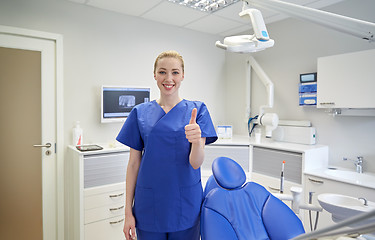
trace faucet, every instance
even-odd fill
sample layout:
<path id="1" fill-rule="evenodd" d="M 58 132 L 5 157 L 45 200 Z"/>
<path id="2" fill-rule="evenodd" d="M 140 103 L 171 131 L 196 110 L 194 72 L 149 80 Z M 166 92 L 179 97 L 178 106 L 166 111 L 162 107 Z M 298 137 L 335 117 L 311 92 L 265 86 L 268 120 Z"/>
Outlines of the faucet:
<path id="1" fill-rule="evenodd" d="M 357 159 L 358 160 L 351 160 L 353 161 L 354 161 L 354 165 L 356 166 L 356 172 L 359 173 L 363 173 L 363 162 L 364 160 L 362 156 L 358 156 Z M 348 160 L 348 158 L 344 157 L 343 160 L 346 160 L 344 161 Z M 350 160 L 352 159 L 349 159 Z"/>
<path id="2" fill-rule="evenodd" d="M 358 156 L 357 159 L 354 164 L 355 164 L 357 173 L 363 173 L 363 158 L 362 156 Z"/>
<path id="3" fill-rule="evenodd" d="M 368 202 L 366 198 L 362 197 L 361 197 L 357 199 L 362 200 L 364 201 L 364 206 L 368 206 Z"/>

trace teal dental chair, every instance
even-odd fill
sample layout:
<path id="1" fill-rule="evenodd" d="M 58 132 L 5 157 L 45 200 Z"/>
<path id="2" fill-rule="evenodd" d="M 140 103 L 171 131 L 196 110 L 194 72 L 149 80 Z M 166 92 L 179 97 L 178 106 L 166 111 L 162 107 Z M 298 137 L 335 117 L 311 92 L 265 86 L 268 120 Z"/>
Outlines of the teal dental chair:
<path id="1" fill-rule="evenodd" d="M 265 239 L 276 240 L 284 240 L 293 238 L 305 232 L 301 221 L 290 208 L 279 199 L 275 197 L 262 186 L 254 182 L 249 182 L 245 184 L 246 178 L 245 173 L 240 165 L 232 159 L 224 157 L 220 157 L 215 159 L 212 165 L 213 176 L 209 178 L 204 191 L 204 201 L 202 205 L 201 220 L 201 240 L 261 240 Z"/>

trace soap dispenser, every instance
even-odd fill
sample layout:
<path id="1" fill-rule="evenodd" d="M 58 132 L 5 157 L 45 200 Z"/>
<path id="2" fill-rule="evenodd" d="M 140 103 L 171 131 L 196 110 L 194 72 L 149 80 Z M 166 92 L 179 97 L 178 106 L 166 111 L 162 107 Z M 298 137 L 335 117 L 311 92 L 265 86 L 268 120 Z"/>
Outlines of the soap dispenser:
<path id="1" fill-rule="evenodd" d="M 84 144 L 83 143 L 83 131 L 81 127 L 80 126 L 80 122 L 78 121 L 76 121 L 75 127 L 73 129 L 73 145 L 75 146 Z"/>

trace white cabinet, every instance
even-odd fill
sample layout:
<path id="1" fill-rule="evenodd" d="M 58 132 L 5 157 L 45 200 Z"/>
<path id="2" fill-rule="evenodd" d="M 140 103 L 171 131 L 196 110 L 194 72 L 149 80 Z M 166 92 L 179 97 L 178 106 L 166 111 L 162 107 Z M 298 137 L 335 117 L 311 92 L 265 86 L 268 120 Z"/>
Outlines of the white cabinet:
<path id="1" fill-rule="evenodd" d="M 317 82 L 317 108 L 358 108 L 362 109 L 371 108 L 375 108 L 375 95 L 373 92 L 375 88 L 375 70 L 374 66 L 375 58 L 375 49 L 370 50 L 318 58 L 318 64 L 317 69 L 318 73 Z"/>
<path id="2" fill-rule="evenodd" d="M 122 231 L 124 220 L 125 189 L 126 169 L 129 156 L 129 148 L 114 148 L 97 151 L 80 152 L 73 147 L 69 147 L 66 162 L 66 212 L 67 239 L 76 240 L 100 240 L 104 239 L 119 240 L 125 239 Z"/>
<path id="3" fill-rule="evenodd" d="M 263 186 L 272 193 L 280 193 L 280 179 L 282 164 L 285 160 L 284 179 L 284 194 L 291 195 L 290 188 L 293 187 L 303 187 L 305 179 L 304 175 L 304 171 L 314 169 L 326 167 L 328 162 L 328 147 L 319 145 L 307 145 L 286 143 L 270 142 L 259 143 L 261 144 L 251 143 L 250 146 L 250 166 L 252 170 L 251 175 L 251 181 L 258 183 Z M 305 212 L 301 209 L 299 216 L 304 224 L 305 230 L 308 226 L 304 220 Z M 291 201 L 284 201 L 287 205 L 291 206 Z"/>
<path id="4" fill-rule="evenodd" d="M 375 201 L 375 190 L 368 188 L 351 184 L 349 184 L 320 177 L 310 175 L 306 174 L 304 179 L 306 179 L 304 188 L 305 190 L 305 202 L 308 202 L 308 193 L 313 191 L 313 204 L 320 206 L 319 205 L 317 198 L 319 194 L 328 193 L 332 193 L 345 195 L 355 197 L 357 198 L 362 197 L 366 198 L 369 201 Z M 318 229 L 334 224 L 331 218 L 331 214 L 324 210 L 319 215 L 318 223 L 317 228 Z M 305 222 L 308 223 L 309 221 L 308 216 L 305 215 Z M 315 222 L 315 213 L 314 213 L 313 221 Z M 305 228 L 305 230 L 310 230 L 310 228 Z"/>
<path id="5" fill-rule="evenodd" d="M 124 239 L 123 228 L 124 221 L 125 187 L 123 183 L 113 184 L 100 187 L 85 189 L 84 192 L 84 240 L 96 240 L 109 239 L 117 240 Z"/>
<path id="6" fill-rule="evenodd" d="M 259 146 L 253 146 L 252 144 L 251 149 L 251 160 L 250 160 L 252 168 L 251 181 L 255 182 L 261 185 L 265 188 L 272 193 L 279 193 L 281 186 L 281 174 L 282 162 L 285 161 L 286 162 L 285 166 L 284 177 L 285 178 L 284 185 L 284 194 L 291 194 L 290 189 L 292 186 L 301 187 L 302 181 L 302 176 L 303 154 L 300 152 L 294 152 L 271 148 Z M 290 206 L 290 203 L 286 202 L 285 203 Z"/>
<path id="7" fill-rule="evenodd" d="M 125 239 L 123 231 L 123 223 L 124 218 L 122 217 L 117 217 L 109 219 L 108 218 L 108 222 L 100 221 L 85 225 L 84 231 L 85 237 L 85 239 L 90 240 L 103 240 L 110 239 L 108 240 L 117 239 Z"/>
<path id="8" fill-rule="evenodd" d="M 285 162 L 284 176 L 285 182 L 284 190 L 288 193 L 290 186 L 297 186 L 302 187 L 304 180 L 303 172 L 309 169 L 313 169 L 326 167 L 328 162 L 328 147 L 326 146 L 279 143 L 274 142 L 272 143 L 250 144 L 250 156 L 251 178 L 252 181 L 257 182 L 265 187 L 272 192 L 278 192 L 280 189 L 280 179 L 282 164 L 283 160 Z"/>

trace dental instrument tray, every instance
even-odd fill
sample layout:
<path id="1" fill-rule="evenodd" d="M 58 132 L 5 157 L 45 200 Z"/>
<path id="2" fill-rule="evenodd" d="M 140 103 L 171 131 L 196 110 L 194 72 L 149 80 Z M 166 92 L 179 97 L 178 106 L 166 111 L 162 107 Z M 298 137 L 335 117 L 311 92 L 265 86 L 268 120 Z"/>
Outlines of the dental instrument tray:
<path id="1" fill-rule="evenodd" d="M 104 148 L 98 145 L 92 144 L 90 145 L 79 145 L 75 147 L 80 151 L 90 151 L 101 150 Z"/>

